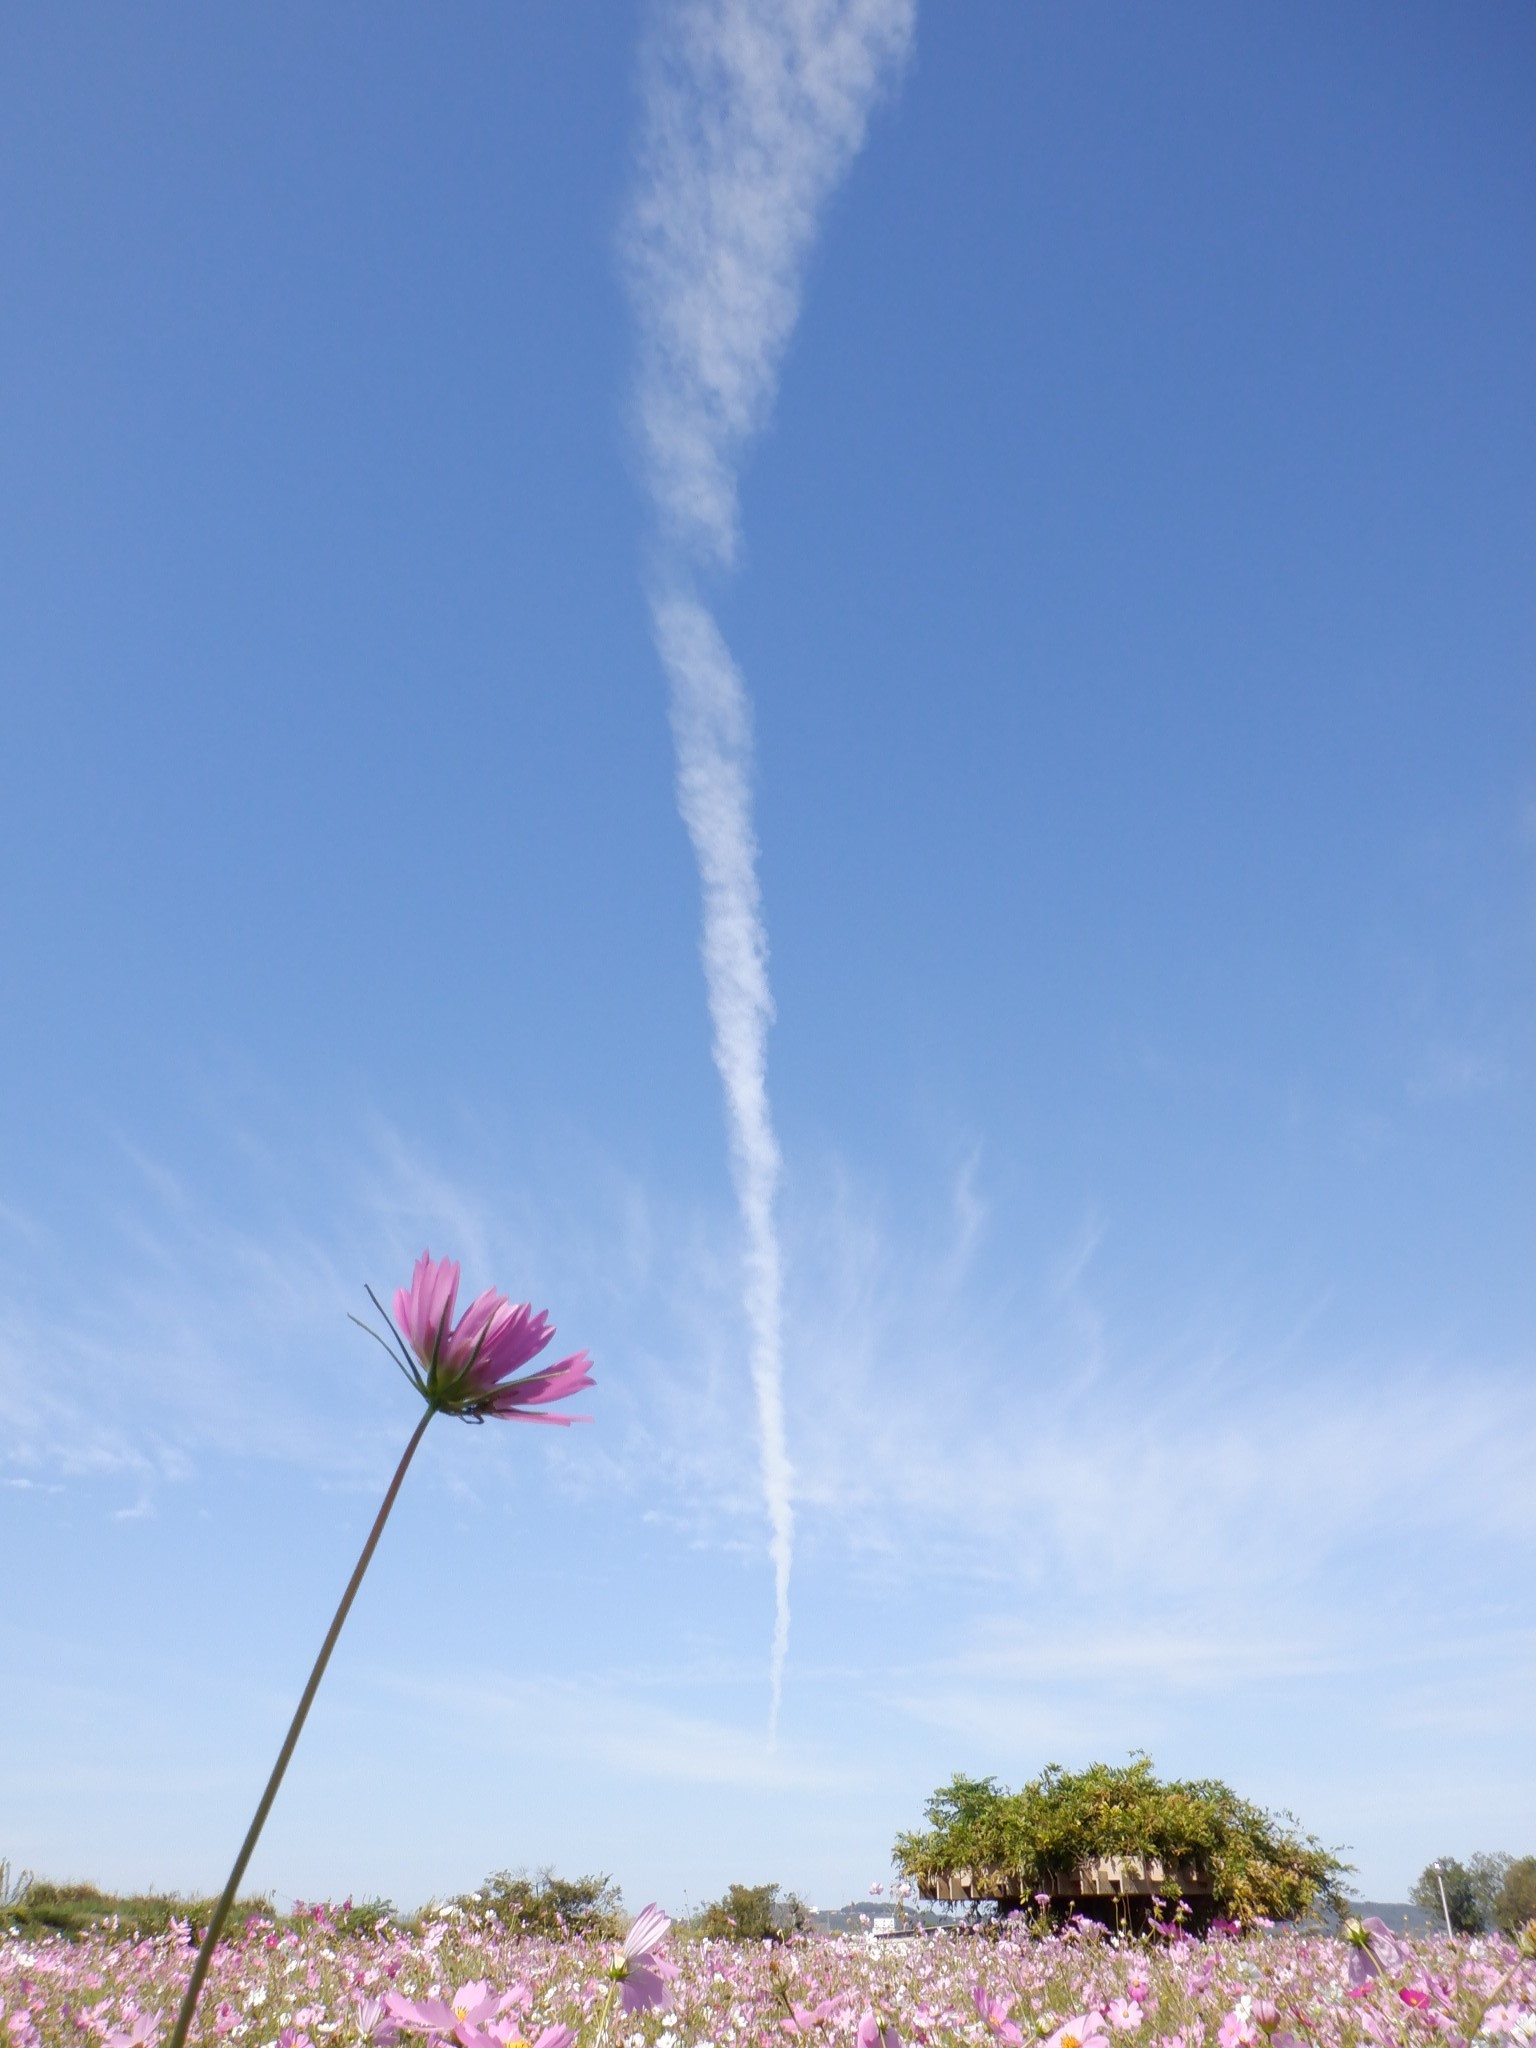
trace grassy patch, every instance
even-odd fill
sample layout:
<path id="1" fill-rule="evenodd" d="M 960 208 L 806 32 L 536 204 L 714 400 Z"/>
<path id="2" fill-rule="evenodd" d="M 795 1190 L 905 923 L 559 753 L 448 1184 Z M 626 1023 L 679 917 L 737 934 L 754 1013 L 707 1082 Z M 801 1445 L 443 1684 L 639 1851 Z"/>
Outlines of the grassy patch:
<path id="1" fill-rule="evenodd" d="M 51 1933 L 77 1939 L 97 1931 L 113 1931 L 130 1938 L 146 1938 L 169 1933 L 173 1919 L 204 1931 L 217 1901 L 213 1898 L 188 1898 L 177 1894 L 121 1895 L 107 1893 L 88 1882 L 59 1883 L 34 1879 L 0 1907 L 0 1926 L 34 1937 Z M 250 1917 L 275 1918 L 272 1900 L 259 1896 L 236 1901 L 229 1926 L 238 1932 Z"/>

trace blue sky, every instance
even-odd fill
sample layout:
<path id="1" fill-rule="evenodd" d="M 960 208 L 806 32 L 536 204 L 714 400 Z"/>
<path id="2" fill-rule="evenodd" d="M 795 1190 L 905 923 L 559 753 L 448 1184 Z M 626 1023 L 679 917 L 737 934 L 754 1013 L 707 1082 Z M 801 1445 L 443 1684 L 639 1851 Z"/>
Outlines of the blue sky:
<path id="1" fill-rule="evenodd" d="M 597 1361 L 590 1430 L 431 1429 L 252 1869 L 281 1895 L 382 1891 L 406 1904 L 510 1864 L 614 1871 L 634 1905 L 771 1878 L 826 1901 L 864 1889 L 941 1778 L 1151 1752 L 1164 1771 L 1219 1776 L 1350 1851 L 1366 1894 L 1397 1897 L 1431 1854 L 1535 1849 L 1536 1281 L 1536 583 L 1534 19 L 1521 6 L 907 6 L 908 2 L 374 5 L 11 9 L 0 24 L 2 892 L 0 1667 L 6 1672 L 0 1855 L 110 1884 L 217 1885 L 412 1415 L 405 1388 L 345 1317 L 429 1246 L 538 1306 Z M 700 971 L 701 871 L 719 845 L 677 796 L 691 759 L 758 856 L 713 908 L 743 949 Z M 697 741 L 666 604 L 709 624 L 707 668 L 752 731 Z M 769 1744 L 777 1505 L 789 1626 L 776 1740 Z M 720 1038 L 734 973 L 766 935 L 767 985 Z M 738 1115 L 765 1043 L 769 1122 Z M 791 18 L 803 88 L 776 99 Z M 754 1247 L 782 1283 L 749 1293 Z"/>

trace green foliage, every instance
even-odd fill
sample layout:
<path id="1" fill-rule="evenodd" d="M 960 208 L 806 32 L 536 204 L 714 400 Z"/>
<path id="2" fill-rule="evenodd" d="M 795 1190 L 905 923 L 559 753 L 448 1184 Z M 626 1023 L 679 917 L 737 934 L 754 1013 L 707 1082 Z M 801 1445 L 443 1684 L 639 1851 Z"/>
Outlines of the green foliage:
<path id="1" fill-rule="evenodd" d="M 393 1902 L 387 1899 L 371 1898 L 355 1904 L 349 1899 L 341 1904 L 323 1909 L 326 1922 L 340 1938 L 374 1937 L 385 1932 L 397 1918 Z"/>
<path id="2" fill-rule="evenodd" d="M 107 1923 L 115 1923 L 116 1930 L 129 1936 L 146 1937 L 167 1933 L 173 1919 L 205 1931 L 216 1901 L 212 1898 L 188 1898 L 173 1894 L 119 1896 L 103 1892 L 91 1883 L 59 1883 L 33 1878 L 17 1896 L 0 1906 L 0 1925 L 33 1935 L 52 1933 L 78 1938 Z M 235 1901 L 231 1916 L 230 1927 L 236 1931 L 249 1916 L 274 1917 L 273 1903 L 264 1896 Z"/>
<path id="3" fill-rule="evenodd" d="M 1411 1888 L 1410 1898 L 1442 1926 L 1447 1908 L 1454 1933 L 1480 1933 L 1495 1927 L 1511 1936 L 1536 1917 L 1536 1857 L 1513 1858 L 1507 1854 L 1482 1852 L 1470 1857 L 1465 1866 L 1456 1858 L 1444 1857 L 1427 1866 Z M 1440 1887 L 1443 1882 L 1445 1896 L 1443 1908 Z"/>
<path id="4" fill-rule="evenodd" d="M 1507 1853 L 1477 1853 L 1470 1858 L 1467 1866 L 1481 1918 L 1482 1929 L 1486 1930 L 1496 1924 L 1497 1904 L 1504 1880 L 1513 1860 Z"/>
<path id="5" fill-rule="evenodd" d="M 531 1877 L 523 1872 L 498 1871 L 486 1879 L 477 1894 L 462 1896 L 454 1902 L 467 1914 L 479 1919 L 489 1915 L 506 1928 L 558 1940 L 581 1936 L 616 1938 L 623 1933 L 622 1894 L 606 1875 L 564 1879 L 545 1868 Z"/>
<path id="6" fill-rule="evenodd" d="M 1529 1923 L 1536 1923 L 1536 1855 L 1508 1861 L 1494 1902 L 1492 1916 L 1495 1925 L 1505 1934 L 1513 1936 Z"/>
<path id="7" fill-rule="evenodd" d="M 698 1917 L 695 1931 L 708 1938 L 743 1941 L 781 1941 L 787 1933 L 804 1931 L 810 1924 L 809 1910 L 793 1891 L 781 1897 L 777 1883 L 752 1886 L 731 1884 L 722 1899 L 706 1906 Z"/>
<path id="8" fill-rule="evenodd" d="M 1410 1900 L 1443 1926 L 1448 1913 L 1452 1932 L 1469 1934 L 1485 1931 L 1491 1902 L 1486 1895 L 1488 1876 L 1462 1864 L 1456 1858 L 1444 1857 L 1425 1867 L 1410 1889 Z M 1492 1863 L 1498 1860 L 1477 1858 L 1474 1863 Z"/>
<path id="9" fill-rule="evenodd" d="M 1215 1780 L 1159 1782 L 1150 1759 L 1139 1755 L 1122 1769 L 1098 1763 L 1075 1775 L 1054 1764 L 1015 1794 L 993 1780 L 957 1776 L 933 1795 L 926 1807 L 929 1828 L 898 1835 L 893 1858 L 905 1874 L 919 1881 L 968 1867 L 987 1872 L 1027 1898 L 1034 1891 L 1067 1881 L 1077 1864 L 1101 1856 L 1156 1857 L 1166 1863 L 1194 1862 L 1208 1874 L 1218 1910 L 1241 1921 L 1296 1919 L 1318 1905 L 1342 1905 L 1341 1881 L 1348 1867 L 1311 1837 L 1299 1835 L 1290 1816 L 1270 1816 Z"/>

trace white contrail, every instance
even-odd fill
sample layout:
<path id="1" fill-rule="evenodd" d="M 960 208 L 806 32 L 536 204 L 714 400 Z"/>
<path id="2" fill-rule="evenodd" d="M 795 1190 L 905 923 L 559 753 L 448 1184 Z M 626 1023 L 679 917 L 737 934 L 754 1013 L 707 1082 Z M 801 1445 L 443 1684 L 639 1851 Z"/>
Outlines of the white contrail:
<path id="1" fill-rule="evenodd" d="M 915 0 L 662 0 L 648 53 L 641 160 L 625 253 L 642 339 L 637 411 L 649 485 L 672 536 L 692 555 L 726 563 L 735 555 L 736 464 L 748 439 L 766 422 L 780 360 L 799 313 L 801 275 L 822 205 L 862 143 L 873 102 L 907 54 L 915 17 Z"/>
<path id="2" fill-rule="evenodd" d="M 776 1723 L 789 1630 L 789 1587 L 793 1530 L 792 1485 L 782 1402 L 781 1263 L 774 1211 L 780 1164 L 766 1087 L 766 1037 L 773 1012 L 758 886 L 750 791 L 751 713 L 744 686 L 711 616 L 691 597 L 659 597 L 652 608 L 658 647 L 671 682 L 671 716 L 677 755 L 679 807 L 695 850 L 701 876 L 704 916 L 702 952 L 714 1034 L 714 1055 L 726 1096 L 734 1177 L 746 1241 L 746 1300 L 775 1593 L 770 1730 Z"/>
<path id="3" fill-rule="evenodd" d="M 862 143 L 872 105 L 910 47 L 916 0 L 661 0 L 647 57 L 640 164 L 624 252 L 641 338 L 636 417 L 646 472 L 673 566 L 663 573 L 651 606 L 657 646 L 670 680 L 680 806 L 700 868 L 704 902 L 703 956 L 717 1063 L 725 1091 L 735 1183 L 746 1237 L 746 1296 L 775 1589 L 770 1734 L 776 1726 L 789 1633 L 794 1488 L 782 1414 L 781 1263 L 774 1208 L 781 1164 L 766 1089 L 766 1039 L 772 1012 L 751 805 L 751 714 L 745 687 L 711 616 L 690 590 L 689 566 L 731 563 L 737 546 L 737 462 L 770 411 L 780 360 L 798 314 L 801 275 L 823 203 Z"/>

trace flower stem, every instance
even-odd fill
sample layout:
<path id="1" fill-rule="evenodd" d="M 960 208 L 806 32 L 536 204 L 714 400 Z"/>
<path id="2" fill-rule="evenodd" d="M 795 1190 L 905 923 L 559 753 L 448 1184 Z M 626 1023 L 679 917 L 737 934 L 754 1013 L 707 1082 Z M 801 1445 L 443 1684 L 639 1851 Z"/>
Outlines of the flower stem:
<path id="1" fill-rule="evenodd" d="M 168 2047 L 183 2048 L 212 1957 L 240 1883 L 278 1791 L 333 1650 L 418 1445 L 436 1409 L 429 1404 L 407 1444 L 322 1645 L 259 1804 L 201 1944 Z"/>
<path id="2" fill-rule="evenodd" d="M 597 2048 L 605 2048 L 614 2007 L 619 1995 L 619 1985 L 615 1982 L 609 1989 L 601 2014 L 595 2039 Z"/>

